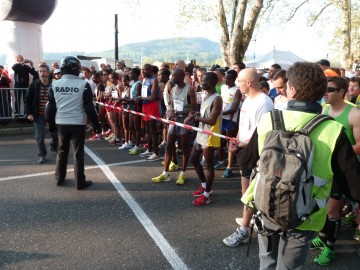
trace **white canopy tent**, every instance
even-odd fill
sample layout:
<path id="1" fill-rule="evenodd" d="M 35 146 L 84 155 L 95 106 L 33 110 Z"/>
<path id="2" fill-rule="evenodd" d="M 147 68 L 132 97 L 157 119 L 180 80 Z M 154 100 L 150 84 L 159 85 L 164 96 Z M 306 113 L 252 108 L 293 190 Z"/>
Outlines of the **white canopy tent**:
<path id="1" fill-rule="evenodd" d="M 282 68 L 283 69 L 288 69 L 293 63 L 301 61 L 306 61 L 300 57 L 289 51 L 282 51 L 276 50 L 274 49 L 268 53 L 251 61 L 245 62 L 246 66 L 246 67 L 263 68 L 268 68 L 275 63 L 279 64 Z"/>

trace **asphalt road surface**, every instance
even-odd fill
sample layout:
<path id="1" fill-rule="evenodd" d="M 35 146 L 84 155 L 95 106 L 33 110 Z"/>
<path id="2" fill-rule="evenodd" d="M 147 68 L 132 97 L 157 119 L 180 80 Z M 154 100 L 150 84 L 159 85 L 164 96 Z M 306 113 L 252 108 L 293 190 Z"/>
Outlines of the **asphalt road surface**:
<path id="1" fill-rule="evenodd" d="M 191 164 L 187 174 L 187 183 L 183 186 L 175 186 L 175 180 L 179 172 L 170 173 L 174 181 L 154 185 L 150 179 L 163 171 L 160 161 L 148 162 L 137 156 L 130 156 L 126 150 L 119 150 L 103 141 L 86 142 L 86 155 L 85 159 L 87 179 L 95 183 L 87 190 L 76 191 L 72 164 L 73 160 L 70 154 L 66 186 L 57 188 L 54 178 L 55 154 L 49 151 L 46 164 L 37 164 L 37 148 L 32 134 L 24 135 L 0 136 L 0 269 L 251 269 L 259 269 L 257 236 L 253 234 L 249 257 L 246 255 L 247 245 L 236 248 L 229 248 L 222 243 L 222 239 L 235 231 L 236 227 L 235 218 L 241 216 L 240 189 L 239 173 L 235 173 L 234 177 L 226 180 L 221 178 L 222 171 L 216 171 L 214 186 L 213 203 L 203 207 L 194 207 L 191 202 L 194 198 L 191 193 L 199 187 L 199 181 Z M 312 262 L 319 251 L 311 251 L 305 269 L 359 269 L 360 257 L 356 255 L 356 250 L 360 247 L 360 243 L 352 239 L 355 228 L 343 229 L 337 244 L 336 260 L 328 267 L 319 267 Z"/>

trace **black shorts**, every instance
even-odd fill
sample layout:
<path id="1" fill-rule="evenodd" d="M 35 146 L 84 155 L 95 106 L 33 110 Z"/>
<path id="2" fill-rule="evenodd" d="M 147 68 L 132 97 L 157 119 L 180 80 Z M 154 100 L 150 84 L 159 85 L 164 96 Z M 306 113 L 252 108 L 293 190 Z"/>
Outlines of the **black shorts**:
<path id="1" fill-rule="evenodd" d="M 337 180 L 336 182 L 334 178 L 332 184 L 332 185 L 330 193 L 330 198 L 337 200 L 339 200 L 343 198 L 343 194 L 340 187 Z"/>
<path id="2" fill-rule="evenodd" d="M 250 179 L 251 173 L 252 173 L 252 169 L 246 168 L 242 168 L 240 171 L 241 176 L 245 178 Z M 239 156 L 241 152 L 241 148 L 240 150 L 237 154 L 237 158 L 239 166 L 240 166 L 239 160 L 240 162 L 240 156 Z"/>

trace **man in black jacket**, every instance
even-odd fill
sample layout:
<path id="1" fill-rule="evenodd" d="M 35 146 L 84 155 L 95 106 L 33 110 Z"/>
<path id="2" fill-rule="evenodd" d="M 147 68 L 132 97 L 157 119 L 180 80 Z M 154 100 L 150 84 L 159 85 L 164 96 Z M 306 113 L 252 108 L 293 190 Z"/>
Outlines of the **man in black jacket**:
<path id="1" fill-rule="evenodd" d="M 65 183 L 70 142 L 72 143 L 74 155 L 74 167 L 75 177 L 77 181 L 77 190 L 83 189 L 92 185 L 92 181 L 87 181 L 84 172 L 84 148 L 87 116 L 91 120 L 95 132 L 100 134 L 100 127 L 97 114 L 93 102 L 93 95 L 90 85 L 85 81 L 79 78 L 81 66 L 80 61 L 75 57 L 69 56 L 63 59 L 61 66 L 61 71 L 63 75 L 60 80 L 53 81 L 49 91 L 49 101 L 46 109 L 46 113 L 49 124 L 49 131 L 57 129 L 59 136 L 59 143 L 56 164 L 55 178 L 59 187 Z"/>
<path id="2" fill-rule="evenodd" d="M 14 87 L 17 88 L 21 88 L 15 90 L 15 101 L 14 116 L 17 117 L 20 112 L 21 98 L 22 94 L 24 99 L 24 105 L 25 103 L 25 92 L 24 88 L 28 88 L 29 86 L 29 81 L 30 81 L 29 77 L 30 73 L 33 77 L 34 82 L 37 78 L 38 80 L 38 75 L 33 66 L 33 62 L 30 60 L 26 59 L 25 60 L 23 56 L 17 54 L 16 59 L 17 62 L 12 66 L 12 68 L 14 72 Z M 26 111 L 26 107 L 25 110 L 25 114 L 29 114 Z"/>
<path id="3" fill-rule="evenodd" d="M 38 154 L 38 163 L 41 164 L 46 162 L 46 158 L 47 152 L 46 147 L 44 142 L 45 132 L 44 127 L 46 123 L 45 114 L 45 108 L 48 101 L 48 91 L 51 83 L 49 79 L 50 72 L 49 67 L 45 64 L 41 64 L 43 65 L 39 65 L 39 79 L 32 82 L 27 90 L 25 97 L 25 109 L 27 113 L 27 119 L 33 122 L 35 131 L 35 137 L 37 144 L 39 153 Z M 56 132 L 50 132 L 51 140 L 49 150 L 56 153 L 57 145 L 57 141 L 58 141 Z"/>

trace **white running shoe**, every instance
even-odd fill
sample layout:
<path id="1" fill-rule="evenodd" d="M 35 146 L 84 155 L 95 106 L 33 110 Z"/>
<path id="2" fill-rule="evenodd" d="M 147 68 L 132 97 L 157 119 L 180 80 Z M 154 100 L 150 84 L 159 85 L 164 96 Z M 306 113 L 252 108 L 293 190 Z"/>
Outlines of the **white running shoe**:
<path id="1" fill-rule="evenodd" d="M 132 147 L 126 142 L 121 146 L 119 148 L 120 150 L 129 149 Z"/>
<path id="2" fill-rule="evenodd" d="M 227 246 L 232 247 L 236 247 L 242 244 L 248 243 L 250 236 L 248 232 L 245 232 L 243 231 L 238 227 L 234 233 L 228 237 L 224 239 L 223 238 L 223 243 Z"/>
<path id="3" fill-rule="evenodd" d="M 155 154 L 154 152 L 153 154 L 149 156 L 146 160 L 149 161 L 155 161 L 160 159 L 160 156 Z"/>
<path id="4" fill-rule="evenodd" d="M 149 152 L 148 148 L 146 151 L 138 155 L 141 157 L 148 157 L 152 155 L 153 153 L 154 152 Z"/>

